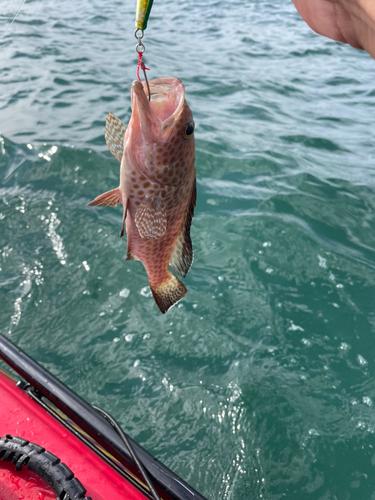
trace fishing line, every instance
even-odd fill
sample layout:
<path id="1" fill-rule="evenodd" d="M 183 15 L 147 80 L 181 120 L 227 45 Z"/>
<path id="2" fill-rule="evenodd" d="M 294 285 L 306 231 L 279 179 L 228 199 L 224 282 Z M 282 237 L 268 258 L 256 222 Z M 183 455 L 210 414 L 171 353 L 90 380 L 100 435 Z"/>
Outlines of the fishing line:
<path id="1" fill-rule="evenodd" d="M 137 77 L 140 82 L 141 82 L 141 79 L 139 75 L 139 70 L 142 69 L 144 74 L 144 76 L 146 83 L 148 91 L 149 101 L 151 100 L 150 88 L 149 85 L 146 73 L 146 70 L 150 70 L 150 68 L 147 68 L 144 63 L 142 59 L 142 52 L 140 52 L 138 53 L 139 57 L 137 69 Z"/>
<path id="2" fill-rule="evenodd" d="M 148 98 L 150 102 L 151 98 L 151 94 L 146 72 L 146 70 L 150 69 L 146 67 L 142 59 L 144 53 L 146 49 L 142 41 L 149 17 L 153 3 L 153 0 L 137 0 L 136 16 L 135 23 L 136 31 L 135 29 L 134 35 L 137 40 L 136 51 L 138 55 L 137 78 L 141 82 L 139 74 L 139 70 L 142 69 L 147 87 L 148 93 Z"/>
<path id="3" fill-rule="evenodd" d="M 142 39 L 144 35 L 144 31 L 138 28 L 137 28 L 134 33 L 135 38 L 139 41 L 136 45 L 136 51 L 138 55 L 137 78 L 141 83 L 141 79 L 139 75 L 139 70 L 142 69 L 143 71 L 148 91 L 148 95 L 149 101 L 151 100 L 151 96 L 150 89 L 146 73 L 146 70 L 150 70 L 150 68 L 147 68 L 144 63 L 142 59 L 145 51 L 146 50 L 144 44 L 142 43 Z M 141 34 L 137 33 L 141 30 Z"/>
<path id="4" fill-rule="evenodd" d="M 1 42 L 9 30 L 19 14 L 26 1 L 27 0 L 23 0 L 21 6 L 14 17 L 12 21 L 1 37 L 0 39 L 0 43 Z"/>

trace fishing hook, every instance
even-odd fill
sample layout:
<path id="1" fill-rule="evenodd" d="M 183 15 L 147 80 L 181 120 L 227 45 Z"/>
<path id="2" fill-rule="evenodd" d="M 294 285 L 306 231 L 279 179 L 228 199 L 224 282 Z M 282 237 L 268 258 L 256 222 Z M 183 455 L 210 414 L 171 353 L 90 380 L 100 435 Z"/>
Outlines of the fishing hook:
<path id="1" fill-rule="evenodd" d="M 144 76 L 146 83 L 148 91 L 148 97 L 149 101 L 151 100 L 151 96 L 149 84 L 146 73 L 146 70 L 150 68 L 146 68 L 144 63 L 142 61 L 141 66 L 142 71 L 143 69 Z"/>
<path id="2" fill-rule="evenodd" d="M 136 45 L 135 49 L 137 53 L 139 58 L 137 70 L 137 76 L 139 81 L 141 81 L 140 77 L 139 76 L 139 69 L 141 68 L 143 72 L 147 87 L 148 93 L 148 99 L 150 102 L 151 98 L 151 94 L 149 84 L 146 73 L 146 70 L 150 70 L 145 65 L 142 59 L 144 53 L 146 49 L 143 43 L 142 44 L 142 39 L 144 35 L 144 30 L 136 29 L 134 33 L 135 38 L 136 38 L 138 43 Z M 138 33 L 140 30 L 140 34 Z"/>

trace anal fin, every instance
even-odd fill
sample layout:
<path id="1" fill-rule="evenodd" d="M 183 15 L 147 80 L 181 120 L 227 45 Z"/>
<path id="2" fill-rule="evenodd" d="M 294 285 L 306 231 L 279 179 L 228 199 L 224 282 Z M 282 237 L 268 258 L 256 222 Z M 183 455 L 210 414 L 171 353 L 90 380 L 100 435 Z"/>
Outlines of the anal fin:
<path id="1" fill-rule="evenodd" d="M 128 248 L 127 253 L 127 255 L 125 259 L 126 261 L 130 261 L 132 260 L 137 261 L 139 260 L 137 256 Z"/>

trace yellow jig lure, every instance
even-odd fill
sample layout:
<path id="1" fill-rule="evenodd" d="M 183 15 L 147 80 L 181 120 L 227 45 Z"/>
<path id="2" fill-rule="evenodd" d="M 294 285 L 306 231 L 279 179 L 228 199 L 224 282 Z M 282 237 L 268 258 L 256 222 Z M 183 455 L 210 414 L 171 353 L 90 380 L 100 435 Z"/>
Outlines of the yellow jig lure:
<path id="1" fill-rule="evenodd" d="M 153 2 L 153 0 L 137 0 L 136 19 L 135 24 L 136 28 L 141 30 L 143 31 L 146 29 L 148 20 L 152 6 Z"/>

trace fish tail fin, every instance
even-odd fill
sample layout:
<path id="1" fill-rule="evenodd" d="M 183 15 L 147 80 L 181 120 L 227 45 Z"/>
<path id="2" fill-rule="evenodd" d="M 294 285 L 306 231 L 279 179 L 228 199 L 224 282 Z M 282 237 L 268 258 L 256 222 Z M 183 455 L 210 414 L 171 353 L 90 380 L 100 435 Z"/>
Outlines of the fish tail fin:
<path id="1" fill-rule="evenodd" d="M 166 279 L 160 283 L 152 286 L 150 282 L 150 287 L 155 301 L 158 307 L 163 314 L 168 311 L 171 307 L 182 299 L 186 294 L 188 290 L 182 282 L 174 275 L 169 271 Z"/>

